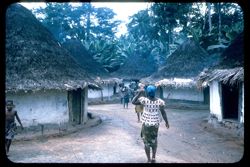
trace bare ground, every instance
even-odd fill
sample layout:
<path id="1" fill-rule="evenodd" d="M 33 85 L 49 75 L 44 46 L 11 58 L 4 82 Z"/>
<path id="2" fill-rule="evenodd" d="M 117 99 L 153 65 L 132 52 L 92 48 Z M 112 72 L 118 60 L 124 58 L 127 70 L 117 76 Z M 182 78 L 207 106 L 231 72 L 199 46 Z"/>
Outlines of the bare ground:
<path id="1" fill-rule="evenodd" d="M 101 105 L 93 105 L 89 106 L 89 112 L 102 117 L 102 123 L 97 126 L 83 129 L 71 134 L 59 137 L 45 138 L 39 140 L 21 141 L 14 141 L 10 149 L 9 160 L 14 162 L 37 163 L 127 163 L 146 163 L 146 156 L 144 152 L 143 143 L 140 137 L 140 133 L 141 123 L 138 123 L 134 110 L 134 106 L 130 103 L 128 109 L 123 109 L 122 104 L 103 104 Z M 167 108 L 167 113 L 170 125 L 170 129 L 166 129 L 163 122 L 159 128 L 158 144 L 158 148 L 156 157 L 157 163 L 233 163 L 241 160 L 244 150 L 244 143 L 242 138 L 238 137 L 234 131 L 227 128 L 217 127 L 207 123 L 207 119 L 209 114 L 209 110 L 177 109 L 171 109 Z"/>

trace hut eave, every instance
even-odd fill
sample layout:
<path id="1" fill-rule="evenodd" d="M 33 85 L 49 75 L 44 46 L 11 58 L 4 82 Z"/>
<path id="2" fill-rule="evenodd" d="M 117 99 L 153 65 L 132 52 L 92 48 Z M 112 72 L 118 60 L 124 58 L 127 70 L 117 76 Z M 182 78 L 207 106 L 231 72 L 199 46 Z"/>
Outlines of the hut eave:
<path id="1" fill-rule="evenodd" d="M 109 78 L 103 78 L 97 77 L 95 80 L 95 82 L 99 84 L 100 85 L 112 85 L 122 83 L 122 79 L 116 78 L 117 77 Z"/>
<path id="2" fill-rule="evenodd" d="M 26 80 L 25 83 L 13 84 L 12 85 L 8 84 L 8 81 L 6 84 L 6 88 L 5 92 L 17 92 L 22 91 L 26 92 L 30 91 L 34 92 L 44 90 L 75 90 L 79 88 L 84 88 L 90 83 L 88 83 L 84 81 L 68 81 L 63 83 L 55 82 L 49 81 L 51 82 L 46 81 L 46 83 L 44 82 L 31 82 L 28 80 Z M 92 82 L 91 84 L 93 84 Z M 98 87 L 97 85 L 96 87 Z"/>
<path id="3" fill-rule="evenodd" d="M 156 81 L 156 85 L 159 85 L 163 87 L 181 88 L 192 88 L 196 86 L 196 81 L 194 79 L 186 78 L 171 78 L 169 79 L 164 79 L 157 82 Z"/>
<path id="4" fill-rule="evenodd" d="M 196 86 L 196 81 L 192 78 L 171 78 L 157 79 L 159 80 L 155 79 L 151 79 L 149 76 L 149 78 L 145 78 L 141 80 L 142 83 L 147 84 L 153 84 L 157 86 L 165 87 L 178 88 L 192 88 Z"/>
<path id="5" fill-rule="evenodd" d="M 201 86 L 203 85 L 207 85 L 206 83 L 212 82 L 214 80 L 218 80 L 218 81 L 223 83 L 225 84 L 229 83 L 228 84 L 232 85 L 236 84 L 240 82 L 244 82 L 244 68 L 242 67 L 235 67 L 237 68 L 227 69 L 222 69 L 206 70 L 202 71 L 198 77 L 198 81 Z"/>

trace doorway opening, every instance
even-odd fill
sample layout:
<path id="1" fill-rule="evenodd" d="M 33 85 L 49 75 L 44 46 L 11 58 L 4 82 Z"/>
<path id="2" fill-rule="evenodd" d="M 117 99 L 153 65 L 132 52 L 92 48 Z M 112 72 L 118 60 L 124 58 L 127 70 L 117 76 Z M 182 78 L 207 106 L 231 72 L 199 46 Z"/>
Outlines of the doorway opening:
<path id="1" fill-rule="evenodd" d="M 210 92 L 209 87 L 205 87 L 207 88 L 204 88 L 203 92 L 204 100 L 204 104 L 210 104 Z"/>
<path id="2" fill-rule="evenodd" d="M 83 121 L 84 105 L 84 99 L 83 90 L 79 88 L 80 89 L 69 91 L 68 94 L 69 110 L 69 118 L 71 123 L 74 124 L 81 124 Z"/>
<path id="3" fill-rule="evenodd" d="M 231 86 L 227 84 L 221 84 L 222 86 L 222 107 L 223 119 L 229 119 L 238 120 L 239 118 L 238 110 L 239 96 L 239 88 L 235 86 Z"/>

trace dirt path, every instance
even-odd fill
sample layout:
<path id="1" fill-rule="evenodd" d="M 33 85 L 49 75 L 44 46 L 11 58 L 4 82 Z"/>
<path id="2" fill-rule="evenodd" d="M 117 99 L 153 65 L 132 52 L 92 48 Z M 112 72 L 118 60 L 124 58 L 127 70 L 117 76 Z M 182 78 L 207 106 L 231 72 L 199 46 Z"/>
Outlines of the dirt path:
<path id="1" fill-rule="evenodd" d="M 137 120 L 133 105 L 129 104 L 129 109 L 123 109 L 121 104 L 111 104 L 107 105 L 97 105 L 89 106 L 89 111 L 101 117 L 103 121 L 100 125 L 79 131 L 75 133 L 62 137 L 39 140 L 14 142 L 11 147 L 9 159 L 14 162 L 33 162 L 46 163 L 50 162 L 63 163 L 145 163 L 146 159 L 140 134 L 141 123 L 137 123 Z M 229 135 L 225 136 L 221 133 L 214 133 L 209 126 L 204 125 L 204 121 L 208 116 L 208 110 L 187 110 L 167 109 L 167 112 L 170 124 L 170 129 L 166 129 L 162 123 L 159 130 L 157 158 L 157 163 L 206 163 L 217 162 L 230 163 L 239 161 L 243 157 L 244 143 L 233 136 Z"/>

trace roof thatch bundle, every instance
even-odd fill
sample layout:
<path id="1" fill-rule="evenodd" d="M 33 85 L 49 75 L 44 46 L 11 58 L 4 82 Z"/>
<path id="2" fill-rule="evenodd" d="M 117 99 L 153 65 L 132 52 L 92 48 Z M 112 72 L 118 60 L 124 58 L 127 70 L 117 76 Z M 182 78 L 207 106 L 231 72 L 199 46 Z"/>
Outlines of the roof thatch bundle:
<path id="1" fill-rule="evenodd" d="M 96 82 L 100 85 L 108 85 L 117 83 L 118 85 L 121 81 L 119 79 L 111 77 L 109 73 L 102 67 L 102 65 L 95 60 L 93 58 L 88 52 L 87 50 L 81 42 L 81 41 L 74 39 L 70 39 L 72 40 L 68 40 L 62 44 L 63 47 L 68 50 L 79 65 L 84 69 L 92 76 L 96 78 L 95 81 Z"/>
<path id="2" fill-rule="evenodd" d="M 34 16 L 29 10 L 18 4 L 13 4 L 8 7 L 6 14 L 6 44 L 5 48 L 6 54 L 6 91 L 32 90 L 33 91 L 44 89 L 70 89 L 82 88 L 88 85 L 88 83 L 93 81 L 89 75 L 75 62 L 67 51 L 61 47 L 58 42 L 54 39 L 52 35 Z"/>
<path id="3" fill-rule="evenodd" d="M 241 33 L 223 53 L 222 56 L 221 62 L 217 65 L 203 71 L 202 71 L 198 77 L 198 87 L 203 87 L 207 86 L 210 81 L 216 80 L 220 81 L 225 84 L 231 84 L 229 85 L 237 84 L 244 81 L 244 70 L 243 65 L 244 67 L 244 61 L 243 56 L 244 58 L 243 45 L 243 33 Z"/>
<path id="4" fill-rule="evenodd" d="M 169 79 L 163 79 L 155 83 L 156 87 L 157 86 L 159 85 L 163 87 L 174 88 L 181 88 L 179 87 L 186 88 L 192 88 L 196 86 L 196 81 L 192 79 L 176 78 L 173 78 Z"/>
<path id="5" fill-rule="evenodd" d="M 171 79 L 172 78 L 179 78 L 186 79 L 188 78 L 193 81 L 189 82 L 189 83 L 191 87 L 194 86 L 195 82 L 195 77 L 206 67 L 211 66 L 211 64 L 216 64 L 218 61 L 218 57 L 209 57 L 208 53 L 197 43 L 193 40 L 189 39 L 186 41 L 177 48 L 176 51 L 171 54 L 167 59 L 167 61 L 165 65 L 156 72 L 151 75 L 150 77 L 141 79 L 141 82 L 146 83 L 152 84 L 155 83 L 162 83 L 159 85 L 166 86 L 170 86 L 173 84 L 177 84 L 178 86 L 183 85 L 184 88 L 187 83 L 182 81 L 183 80 L 179 80 L 178 84 Z M 172 81 L 171 82 L 171 84 L 166 84 L 166 80 Z"/>
<path id="6" fill-rule="evenodd" d="M 95 80 L 95 82 L 101 85 L 112 85 L 122 83 L 122 79 L 116 78 L 102 79 L 99 77 L 98 76 Z"/>
<path id="7" fill-rule="evenodd" d="M 225 69 L 239 67 L 243 67 L 244 65 L 244 50 L 243 52 L 244 46 L 243 44 L 244 40 L 244 35 L 242 31 L 236 38 L 227 49 L 223 52 L 221 56 L 221 60 L 219 64 L 217 66 L 211 67 L 214 69 L 220 68 L 221 69 Z"/>
<path id="8" fill-rule="evenodd" d="M 217 80 L 225 84 L 227 83 L 231 85 L 239 83 L 244 81 L 244 71 L 243 67 L 235 67 L 237 68 L 227 69 L 215 69 L 211 71 L 207 70 L 204 70 L 199 76 L 199 83 L 198 81 L 199 87 L 202 87 L 207 86 L 208 83 L 214 80 Z"/>
<path id="9" fill-rule="evenodd" d="M 87 71 L 88 71 L 88 73 L 94 76 L 104 78 L 110 75 L 109 74 L 104 68 L 103 68 L 101 64 L 94 60 L 92 56 L 89 54 L 87 50 L 80 41 L 75 39 L 70 39 L 72 40 L 68 40 L 62 44 L 63 47 L 69 51 L 71 55 L 81 67 Z"/>
<path id="10" fill-rule="evenodd" d="M 154 62 L 153 58 L 145 58 L 140 55 L 133 55 L 135 56 L 130 56 L 125 62 L 118 70 L 111 74 L 113 76 L 119 78 L 130 80 L 139 80 L 144 77 L 150 76 L 151 74 L 157 70 L 157 66 Z"/>

